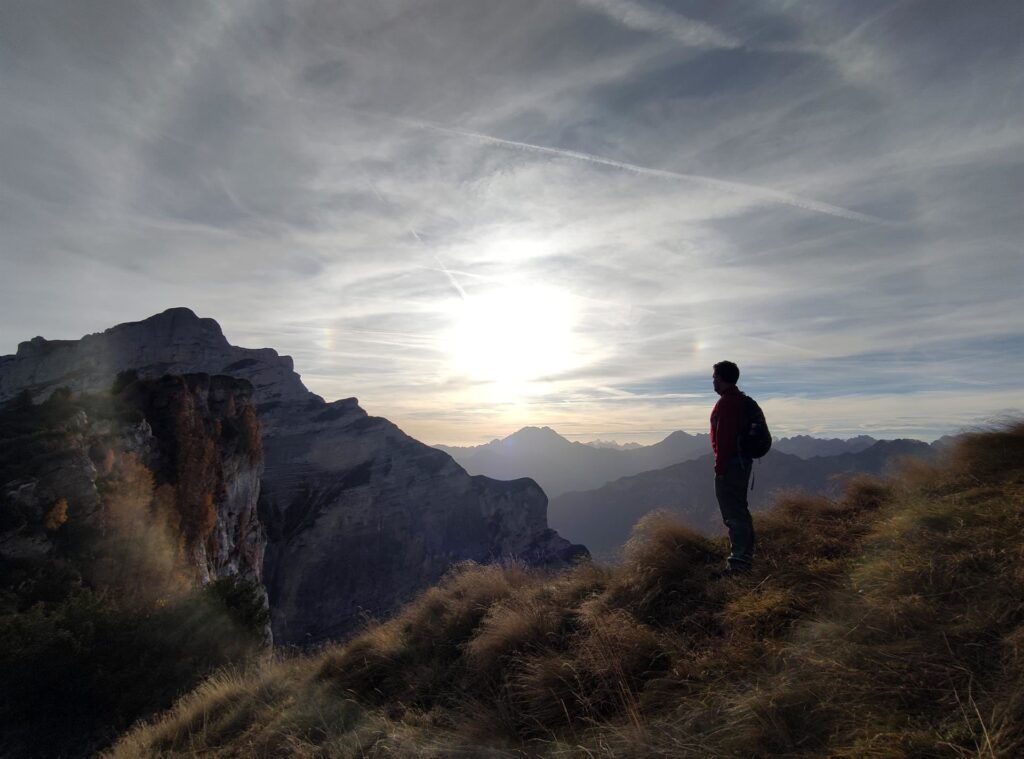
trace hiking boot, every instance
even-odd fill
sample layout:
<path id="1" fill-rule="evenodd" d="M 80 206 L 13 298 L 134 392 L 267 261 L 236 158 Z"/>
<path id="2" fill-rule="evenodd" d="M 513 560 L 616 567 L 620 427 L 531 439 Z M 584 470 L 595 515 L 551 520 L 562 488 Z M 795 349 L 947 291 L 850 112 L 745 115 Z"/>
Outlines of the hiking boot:
<path id="1" fill-rule="evenodd" d="M 750 575 L 752 570 L 750 566 L 739 564 L 730 564 L 724 568 L 713 572 L 711 576 L 712 580 L 740 577 L 745 577 Z"/>

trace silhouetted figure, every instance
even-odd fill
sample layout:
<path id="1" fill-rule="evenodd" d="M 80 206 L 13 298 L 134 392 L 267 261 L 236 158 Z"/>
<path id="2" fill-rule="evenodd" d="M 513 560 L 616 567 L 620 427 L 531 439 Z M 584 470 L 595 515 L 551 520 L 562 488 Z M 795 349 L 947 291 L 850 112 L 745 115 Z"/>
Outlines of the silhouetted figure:
<path id="1" fill-rule="evenodd" d="M 726 568 L 714 576 L 719 577 L 750 573 L 755 545 L 755 536 L 747 498 L 752 459 L 740 454 L 739 437 L 744 414 L 744 397 L 737 387 L 740 371 L 735 362 L 723 361 L 714 365 L 713 388 L 721 396 L 711 414 L 711 442 L 715 457 L 715 491 L 723 520 L 728 530 L 731 550 Z"/>

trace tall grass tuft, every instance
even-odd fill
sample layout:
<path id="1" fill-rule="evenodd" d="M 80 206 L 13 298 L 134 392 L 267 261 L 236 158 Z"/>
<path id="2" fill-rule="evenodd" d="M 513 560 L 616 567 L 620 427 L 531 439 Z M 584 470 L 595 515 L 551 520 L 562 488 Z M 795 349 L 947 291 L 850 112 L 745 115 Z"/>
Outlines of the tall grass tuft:
<path id="1" fill-rule="evenodd" d="M 626 610 L 638 620 L 655 626 L 682 625 L 701 634 L 709 633 L 715 625 L 709 613 L 713 607 L 707 596 L 709 569 L 724 562 L 725 553 L 722 546 L 714 543 L 680 522 L 677 517 L 661 512 L 654 512 L 642 518 L 635 527 L 631 538 L 625 547 L 624 560 L 602 601 L 611 607 Z"/>

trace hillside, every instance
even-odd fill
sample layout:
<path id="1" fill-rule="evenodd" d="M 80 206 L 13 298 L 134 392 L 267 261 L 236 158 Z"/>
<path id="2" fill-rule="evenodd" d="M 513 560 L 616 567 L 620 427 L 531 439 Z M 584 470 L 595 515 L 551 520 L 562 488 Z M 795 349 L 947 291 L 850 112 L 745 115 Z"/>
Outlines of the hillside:
<path id="1" fill-rule="evenodd" d="M 615 480 L 596 490 L 566 493 L 551 499 L 548 509 L 548 521 L 552 528 L 575 542 L 583 543 L 598 559 L 609 560 L 616 557 L 629 537 L 634 524 L 649 511 L 662 508 L 678 515 L 688 526 L 705 533 L 718 533 L 723 526 L 715 497 L 712 455 L 708 454 L 701 458 Z M 863 451 L 805 459 L 773 450 L 754 464 L 754 488 L 748 494 L 751 509 L 756 511 L 768 507 L 782 491 L 834 496 L 841 491 L 843 479 L 858 474 L 884 474 L 891 463 L 904 456 L 928 458 L 935 453 L 928 444 L 914 440 L 878 441 Z"/>
<path id="2" fill-rule="evenodd" d="M 372 625 L 352 641 L 311 656 L 274 661 L 250 674 L 224 673 L 209 680 L 158 721 L 125 735 L 109 756 L 500 757 L 718 757 L 751 756 L 914 757 L 1021 756 L 1024 749 L 1024 421 L 999 430 L 966 435 L 935 464 L 911 462 L 891 480 L 855 478 L 838 498 L 785 497 L 754 518 L 760 536 L 757 569 L 750 578 L 712 582 L 709 572 L 724 559 L 724 542 L 708 540 L 665 517 L 649 517 L 638 527 L 620 566 L 584 564 L 560 573 L 530 572 L 519 566 L 463 566 L 387 623 Z"/>

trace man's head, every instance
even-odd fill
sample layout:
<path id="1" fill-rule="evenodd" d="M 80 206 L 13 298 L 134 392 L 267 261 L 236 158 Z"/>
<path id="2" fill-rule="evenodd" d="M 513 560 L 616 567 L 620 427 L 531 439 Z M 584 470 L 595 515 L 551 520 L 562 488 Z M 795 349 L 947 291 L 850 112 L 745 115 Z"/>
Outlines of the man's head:
<path id="1" fill-rule="evenodd" d="M 729 387 L 735 386 L 738 381 L 740 375 L 740 371 L 737 365 L 730 361 L 723 361 L 713 365 L 713 386 L 716 393 L 720 394 Z"/>

